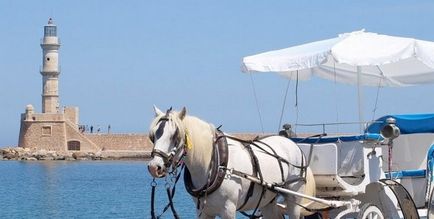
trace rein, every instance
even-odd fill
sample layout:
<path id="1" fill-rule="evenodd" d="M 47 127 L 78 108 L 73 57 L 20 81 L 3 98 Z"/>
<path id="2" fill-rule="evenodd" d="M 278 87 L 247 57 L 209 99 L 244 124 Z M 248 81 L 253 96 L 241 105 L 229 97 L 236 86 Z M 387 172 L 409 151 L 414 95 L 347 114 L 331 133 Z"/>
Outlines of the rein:
<path id="1" fill-rule="evenodd" d="M 267 151 L 256 143 L 257 142 L 261 143 L 265 145 L 270 148 L 273 148 L 270 146 L 262 141 L 257 139 L 253 140 L 245 140 L 231 136 L 228 136 L 226 135 L 227 138 L 237 141 L 244 144 L 250 144 L 254 146 L 264 152 L 264 153 L 277 159 L 277 160 L 286 164 L 302 170 L 302 171 L 306 171 L 304 170 L 309 166 L 303 164 L 304 162 L 300 165 L 297 165 L 292 163 L 280 156 L 274 153 L 274 154 Z"/>
<path id="2" fill-rule="evenodd" d="M 175 219 L 179 219 L 180 218 L 177 213 L 174 207 L 173 200 L 173 198 L 175 194 L 176 189 L 176 185 L 180 177 L 181 173 L 185 166 L 186 165 L 182 163 L 181 165 L 181 169 L 178 174 L 174 173 L 175 171 L 171 173 L 172 174 L 172 179 L 176 179 L 175 180 L 171 189 L 170 187 L 170 183 L 166 181 L 166 193 L 169 201 L 167 205 L 164 207 L 163 211 L 160 215 L 156 216 L 155 213 L 155 192 L 157 184 L 154 177 L 151 183 L 152 190 L 151 188 L 151 218 L 154 219 L 158 219 L 168 210 L 169 206 Z M 174 176 L 177 175 L 176 177 Z"/>

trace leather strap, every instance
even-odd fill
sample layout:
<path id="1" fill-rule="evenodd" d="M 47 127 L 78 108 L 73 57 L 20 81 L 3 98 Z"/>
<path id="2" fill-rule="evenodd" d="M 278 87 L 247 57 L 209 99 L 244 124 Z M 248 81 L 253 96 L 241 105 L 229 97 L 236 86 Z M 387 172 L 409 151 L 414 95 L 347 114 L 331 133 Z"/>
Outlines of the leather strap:
<path id="1" fill-rule="evenodd" d="M 258 167 L 259 165 L 251 147 L 250 148 L 250 144 L 246 143 L 242 143 L 247 150 L 250 157 L 251 162 L 252 166 L 252 176 L 257 177 L 258 177 Z M 254 187 L 255 183 L 252 181 L 250 181 L 250 183 L 249 188 L 243 203 L 238 209 L 239 210 L 243 208 L 247 203 L 250 198 L 251 197 L 252 197 L 254 191 Z"/>
<path id="2" fill-rule="evenodd" d="M 194 188 L 192 181 L 191 175 L 188 169 L 189 168 L 185 168 L 184 175 L 184 181 L 187 192 L 194 197 L 199 198 L 205 196 L 205 194 L 209 195 L 218 189 L 221 185 L 224 179 L 226 174 L 225 170 L 227 166 L 228 162 L 228 146 L 226 137 L 220 130 L 216 130 L 216 139 L 213 145 L 212 159 L 210 163 L 210 168 L 209 168 L 211 172 L 210 176 L 207 180 L 206 184 L 199 188 Z"/>

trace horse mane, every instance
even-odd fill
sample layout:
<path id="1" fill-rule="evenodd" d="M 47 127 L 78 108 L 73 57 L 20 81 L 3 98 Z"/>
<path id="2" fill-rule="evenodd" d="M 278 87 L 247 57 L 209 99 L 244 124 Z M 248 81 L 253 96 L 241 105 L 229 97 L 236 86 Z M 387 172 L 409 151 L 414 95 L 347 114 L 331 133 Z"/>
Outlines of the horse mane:
<path id="1" fill-rule="evenodd" d="M 184 125 L 192 142 L 192 148 L 187 151 L 188 157 L 191 163 L 197 163 L 206 168 L 207 168 L 211 160 L 212 152 L 212 146 L 215 133 L 215 129 L 213 125 L 206 122 L 196 117 L 187 115 L 182 121 Z"/>

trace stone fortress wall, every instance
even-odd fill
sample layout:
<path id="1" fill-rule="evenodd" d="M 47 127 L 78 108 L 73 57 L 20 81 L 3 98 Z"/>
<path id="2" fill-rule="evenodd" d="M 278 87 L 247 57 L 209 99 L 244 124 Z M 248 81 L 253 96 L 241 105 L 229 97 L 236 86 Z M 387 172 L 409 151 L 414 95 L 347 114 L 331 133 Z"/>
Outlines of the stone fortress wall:
<path id="1" fill-rule="evenodd" d="M 21 123 L 19 141 L 19 146 L 25 148 L 52 151 L 80 151 L 87 152 L 110 151 L 150 151 L 152 147 L 148 137 L 144 134 L 112 134 L 90 133 L 84 133 L 79 130 L 78 125 L 78 109 L 75 107 L 68 107 L 64 109 L 63 113 L 54 113 L 50 114 L 44 113 L 34 113 L 33 106 L 27 105 L 26 112 L 21 115 Z"/>
<path id="2" fill-rule="evenodd" d="M 139 151 L 152 151 L 152 145 L 147 135 L 143 134 L 84 134 L 88 139 L 100 147 L 102 151 L 109 150 L 111 151 L 116 150 Z"/>

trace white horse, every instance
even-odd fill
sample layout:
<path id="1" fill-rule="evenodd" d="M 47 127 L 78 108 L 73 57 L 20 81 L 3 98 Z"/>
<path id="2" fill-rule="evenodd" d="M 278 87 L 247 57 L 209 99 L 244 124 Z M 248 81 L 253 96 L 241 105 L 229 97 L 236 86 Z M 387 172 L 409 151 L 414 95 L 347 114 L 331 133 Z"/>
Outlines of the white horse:
<path id="1" fill-rule="evenodd" d="M 253 192 L 248 193 L 251 181 L 229 172 L 230 168 L 247 174 L 254 175 L 252 161 L 248 151 L 250 147 L 256 156 L 263 180 L 270 183 L 276 183 L 294 191 L 314 196 L 315 185 L 310 168 L 304 169 L 305 180 L 299 180 L 301 171 L 300 166 L 306 165 L 303 153 L 296 144 L 287 138 L 279 136 L 269 136 L 258 141 L 256 145 L 264 149 L 254 146 L 247 147 L 232 138 L 226 138 L 228 146 L 228 159 L 226 171 L 226 176 L 218 189 L 210 194 L 206 194 L 200 197 L 193 197 L 195 203 L 199 206 L 197 210 L 197 218 L 214 218 L 218 216 L 222 218 L 236 218 L 236 211 L 245 211 L 254 209 L 257 205 L 264 218 L 282 218 L 282 214 L 276 202 L 276 193 L 267 189 L 262 193 L 263 186 L 254 183 Z M 164 113 L 154 106 L 156 115 L 150 127 L 149 135 L 154 145 L 152 159 L 148 165 L 148 169 L 152 176 L 158 178 L 164 177 L 172 164 L 177 162 L 181 153 L 187 154 L 183 159 L 191 177 L 192 186 L 197 189 L 209 184 L 210 166 L 214 166 L 212 160 L 216 135 L 216 128 L 212 125 L 192 116 L 188 116 L 184 107 L 180 113 L 170 110 Z M 300 218 L 301 207 L 297 205 L 302 202 L 301 198 L 293 196 L 285 196 L 286 212 L 290 218 Z M 279 163 L 275 156 L 271 155 L 275 153 L 286 162 Z"/>

